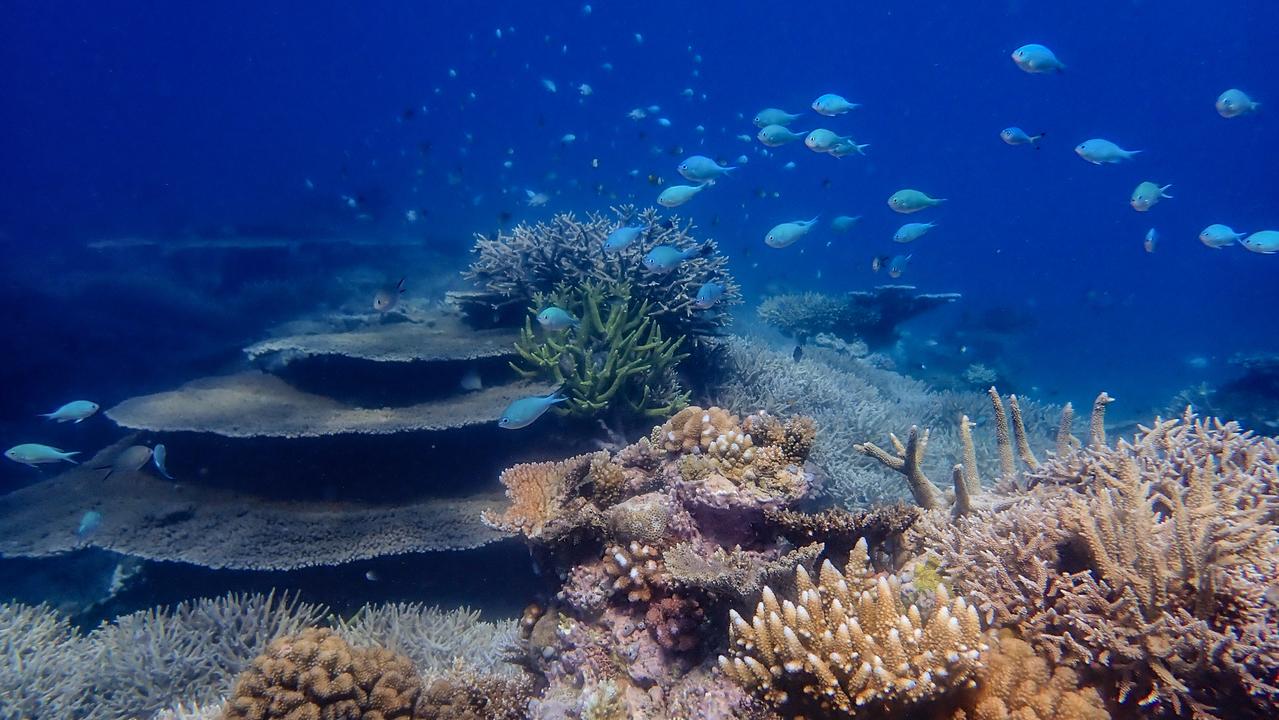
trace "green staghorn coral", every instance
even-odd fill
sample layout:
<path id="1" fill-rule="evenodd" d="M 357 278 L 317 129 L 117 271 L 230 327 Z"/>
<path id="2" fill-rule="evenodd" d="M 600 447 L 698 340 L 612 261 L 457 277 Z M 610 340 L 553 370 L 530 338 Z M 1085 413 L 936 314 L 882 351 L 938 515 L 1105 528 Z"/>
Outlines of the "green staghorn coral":
<path id="1" fill-rule="evenodd" d="M 578 416 L 594 416 L 611 409 L 643 416 L 668 416 L 687 406 L 689 393 L 682 389 L 675 374 L 676 365 L 688 355 L 678 352 L 685 337 L 664 338 L 661 328 L 650 316 L 648 301 L 633 301 L 629 284 L 603 284 L 588 282 L 578 287 L 559 286 L 550 294 L 537 293 L 515 348 L 521 360 L 510 365 L 525 378 L 548 378 L 561 385 L 561 391 L 569 400 L 555 411 Z M 541 309 L 552 306 L 562 308 L 581 320 L 578 326 L 567 331 L 537 332 L 532 321 Z"/>

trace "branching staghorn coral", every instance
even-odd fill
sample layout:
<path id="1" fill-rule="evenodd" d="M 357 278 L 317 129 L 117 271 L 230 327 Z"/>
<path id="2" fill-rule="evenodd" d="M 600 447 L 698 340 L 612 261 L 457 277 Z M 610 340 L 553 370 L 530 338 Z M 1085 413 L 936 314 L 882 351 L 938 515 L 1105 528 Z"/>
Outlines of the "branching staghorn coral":
<path id="1" fill-rule="evenodd" d="M 966 414 L 959 418 L 959 435 L 963 452 L 962 462 L 951 467 L 953 498 L 947 498 L 923 471 L 923 460 L 930 432 L 912 425 L 905 444 L 894 434 L 889 434 L 894 450 L 892 454 L 870 442 L 862 442 L 852 446 L 856 451 L 876 460 L 884 466 L 902 475 L 917 505 L 926 510 L 938 510 L 952 505 L 952 513 L 957 517 L 973 512 L 975 505 L 990 500 L 981 496 L 983 487 L 977 465 L 975 445 L 971 432 L 972 423 Z M 1003 402 L 995 388 L 988 390 L 995 421 L 995 432 L 1000 465 L 999 482 L 1020 486 L 1024 481 L 1018 473 L 1014 456 L 1014 440 L 1022 462 L 1032 471 L 1040 466 L 1030 447 L 1019 400 L 1015 395 L 1009 398 L 1013 421 L 1010 426 Z M 1111 401 L 1105 392 L 1099 395 L 1093 411 L 1092 426 L 1104 427 L 1104 407 Z M 1058 444 L 1062 444 L 1061 432 L 1069 433 L 1070 407 L 1064 409 L 1059 429 Z"/>
<path id="2" fill-rule="evenodd" d="M 630 283 L 632 299 L 648 305 L 650 315 L 671 337 L 711 335 L 730 322 L 728 307 L 741 302 L 740 287 L 728 272 L 728 261 L 713 240 L 703 242 L 693 238 L 693 222 L 661 215 L 653 208 L 639 210 L 630 205 L 613 208 L 611 217 L 593 212 L 580 219 L 571 213 L 557 214 L 545 223 L 517 225 L 509 234 L 500 234 L 494 238 L 478 237 L 474 250 L 476 257 L 464 275 L 491 296 L 490 304 L 528 306 L 536 293 L 551 293 L 561 282 L 575 287 L 587 282 Z M 710 251 L 702 257 L 687 259 L 669 274 L 652 274 L 642 266 L 642 259 L 652 248 L 662 245 L 674 246 L 682 250 L 700 245 Z M 622 226 L 642 226 L 647 229 L 629 246 L 615 253 L 602 248 L 610 232 Z M 699 309 L 693 304 L 699 288 L 709 281 L 725 286 L 723 298 L 711 308 Z"/>
<path id="3" fill-rule="evenodd" d="M 794 362 L 789 352 L 779 352 L 754 339 L 733 337 L 723 343 L 724 373 L 712 392 L 720 404 L 742 415 L 765 409 L 772 414 L 802 414 L 813 417 L 818 430 L 810 460 L 830 477 L 825 489 L 837 504 L 850 508 L 909 497 L 894 472 L 854 450 L 853 446 L 890 428 L 906 428 L 913 424 L 931 428 L 929 456 L 923 459 L 926 473 L 933 476 L 949 473 L 955 460 L 964 453 L 957 420 L 962 414 L 989 424 L 990 400 L 977 393 L 938 392 L 911 378 L 820 348 L 808 348 L 802 363 Z M 1056 431 L 1056 411 L 1051 407 L 1022 402 L 1022 410 L 1028 435 L 1035 444 L 1050 442 Z M 975 460 L 981 472 L 995 474 L 994 447 L 981 441 L 975 445 Z"/>
<path id="4" fill-rule="evenodd" d="M 813 708 L 824 717 L 852 717 L 857 713 L 899 713 L 924 701 L 969 685 L 990 638 L 984 633 L 975 609 L 958 596 L 952 601 L 943 586 L 938 586 L 935 611 L 927 615 L 915 605 L 905 606 L 897 576 L 875 576 L 864 540 L 855 547 L 842 574 L 828 561 L 823 563 L 817 583 L 802 567 L 795 569 L 796 600 L 779 601 L 773 590 L 766 588 L 750 622 L 731 610 L 731 658 L 721 655 L 718 661 L 722 672 L 779 708 Z"/>
<path id="5" fill-rule="evenodd" d="M 517 633 L 516 620 L 489 622 L 480 620 L 480 612 L 465 607 L 447 611 L 420 603 L 391 603 L 382 605 L 365 605 L 349 618 L 331 618 L 333 629 L 354 647 L 378 646 L 407 656 L 424 677 L 430 678 L 452 672 L 459 666 L 488 674 L 509 674 L 510 666 L 503 662 L 508 649 L 515 641 Z"/>
<path id="6" fill-rule="evenodd" d="M 1275 509 L 1279 504 L 1279 443 L 1239 431 L 1237 424 L 1196 418 L 1188 413 L 1180 420 L 1157 422 L 1113 447 L 1101 445 L 1051 457 L 1023 476 L 1026 492 L 1004 484 L 998 490 L 1004 501 L 953 522 L 929 516 L 914 526 L 912 544 L 940 553 L 942 570 L 955 590 L 972 598 L 988 621 L 1013 630 L 1053 662 L 1100 679 L 1116 703 L 1144 715 L 1247 718 L 1272 717 L 1279 708 L 1279 642 L 1279 608 L 1266 596 L 1279 586 L 1279 538 Z"/>
<path id="7" fill-rule="evenodd" d="M 613 408 L 638 416 L 666 417 L 687 405 L 689 394 L 681 388 L 675 369 L 687 355 L 679 352 L 684 337 L 664 338 L 661 327 L 650 314 L 648 301 L 632 301 L 629 283 L 605 286 L 590 281 L 575 287 L 562 285 L 550 294 L 537 293 L 515 347 L 521 361 L 510 365 L 525 378 L 551 380 L 568 399 L 554 412 L 589 417 Z M 557 307 L 580 319 L 577 326 L 566 331 L 535 332 L 532 319 L 546 307 Z"/>

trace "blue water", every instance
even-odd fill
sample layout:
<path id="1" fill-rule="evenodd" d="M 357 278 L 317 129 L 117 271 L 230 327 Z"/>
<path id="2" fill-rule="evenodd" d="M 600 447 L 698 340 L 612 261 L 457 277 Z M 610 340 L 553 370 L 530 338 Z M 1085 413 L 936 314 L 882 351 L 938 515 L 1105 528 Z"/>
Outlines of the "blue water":
<path id="1" fill-rule="evenodd" d="M 191 262 L 163 276 L 82 250 L 93 239 L 267 230 L 412 239 L 460 265 L 474 233 L 495 231 L 504 212 L 516 221 L 657 198 L 649 175 L 671 184 L 679 157 L 696 152 L 746 166 L 680 209 L 725 246 L 753 304 L 766 290 L 859 290 L 888 280 L 870 271 L 871 257 L 903 251 L 889 240 L 901 221 L 884 203 L 891 191 L 912 186 L 950 201 L 910 220 L 935 220 L 940 227 L 907 249 L 915 255 L 901 281 L 966 297 L 915 332 L 950 329 L 985 313 L 1029 315 L 1031 322 L 1001 353 L 1022 386 L 1052 397 L 1085 397 L 1102 387 L 1142 408 L 1161 406 L 1177 388 L 1220 375 L 1234 352 L 1278 349 L 1279 259 L 1232 248 L 1213 252 L 1195 240 L 1200 228 L 1218 221 L 1248 232 L 1279 227 L 1279 137 L 1276 124 L 1279 5 L 1261 0 L 1132 2 L 698 3 L 553 3 L 254 3 L 95 2 L 8 2 L 0 28 L 0 92 L 5 108 L 0 229 L 16 330 L 8 335 L 5 385 L 18 387 L 5 414 L 46 411 L 47 397 L 93 393 L 115 399 L 198 374 L 189 363 L 215 365 L 268 322 L 304 310 L 324 260 L 312 260 L 304 286 L 296 258 L 273 268 L 221 266 L 207 296 L 226 300 L 237 291 L 236 272 L 289 284 L 299 272 L 294 296 L 205 328 L 169 318 L 170 303 L 103 292 L 58 293 L 68 277 L 100 269 L 182 287 L 199 286 L 207 267 Z M 835 160 L 793 144 L 764 153 L 749 118 L 766 105 L 807 112 L 796 128 L 823 125 L 870 143 L 869 156 Z M 819 215 L 864 215 L 851 237 L 821 229 L 787 250 L 769 250 L 761 239 L 772 224 Z M 1070 68 L 1062 75 L 1026 75 L 1012 64 L 1009 52 L 1028 41 L 1050 45 Z M 1145 152 L 1130 164 L 1096 167 L 1073 155 L 1075 143 L 1099 136 Z M 1227 87 L 1241 87 L 1268 106 L 1255 116 L 1224 120 L 1214 112 L 1213 99 Z M 1173 184 L 1173 198 L 1140 215 L 1127 206 L 1129 192 L 1142 179 Z M 806 106 L 824 91 L 841 93 L 865 106 L 839 118 L 818 118 Z M 1009 124 L 1047 134 L 1040 149 L 1005 146 L 997 134 Z M 228 339 L 195 359 L 174 352 L 202 332 Z M 1154 255 L 1141 248 L 1150 226 L 1163 236 Z M 545 208 L 526 207 L 526 189 L 549 194 Z M 637 123 L 626 112 L 655 104 L 662 109 Z M 358 259 L 391 274 L 398 271 L 375 256 Z"/>

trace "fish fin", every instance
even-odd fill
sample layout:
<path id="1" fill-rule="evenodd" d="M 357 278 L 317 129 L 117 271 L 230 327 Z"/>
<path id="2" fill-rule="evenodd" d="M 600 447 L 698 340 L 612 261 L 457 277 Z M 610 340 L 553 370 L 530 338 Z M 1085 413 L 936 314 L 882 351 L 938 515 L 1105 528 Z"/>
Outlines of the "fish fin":
<path id="1" fill-rule="evenodd" d="M 406 280 L 406 275 L 397 282 L 396 287 L 398 293 L 404 294 L 405 290 L 404 284 Z"/>
<path id="2" fill-rule="evenodd" d="M 708 240 L 696 251 L 695 257 L 707 257 L 714 253 L 715 249 L 714 243 L 712 240 Z"/>
<path id="3" fill-rule="evenodd" d="M 1172 187 L 1171 183 L 1160 188 L 1160 197 L 1167 199 L 1174 199 L 1173 196 L 1167 194 L 1166 191 Z"/>
<path id="4" fill-rule="evenodd" d="M 854 143 L 854 147 L 855 147 L 858 154 L 865 155 L 865 149 L 871 146 L 871 143 L 859 144 Z"/>
<path id="5" fill-rule="evenodd" d="M 736 166 L 722 166 L 721 169 L 723 173 L 727 175 L 732 171 L 739 168 Z"/>
<path id="6" fill-rule="evenodd" d="M 74 424 L 78 424 L 82 422 L 85 418 L 82 417 L 75 420 L 74 419 Z"/>

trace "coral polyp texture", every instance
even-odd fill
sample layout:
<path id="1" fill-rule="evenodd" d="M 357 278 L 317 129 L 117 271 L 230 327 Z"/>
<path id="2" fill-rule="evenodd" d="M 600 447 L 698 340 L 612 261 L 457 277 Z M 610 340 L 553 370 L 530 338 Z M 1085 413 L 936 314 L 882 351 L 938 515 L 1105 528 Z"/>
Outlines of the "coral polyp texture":
<path id="1" fill-rule="evenodd" d="M 354 649 L 331 629 L 309 628 L 297 634 L 276 638 L 239 678 L 224 708 L 223 720 L 302 720 L 327 718 L 357 720 L 406 720 L 414 718 L 423 685 L 409 658 L 380 648 Z"/>
<path id="2" fill-rule="evenodd" d="M 571 213 L 558 214 L 545 222 L 518 225 L 508 233 L 478 238 L 473 251 L 476 257 L 465 275 L 482 291 L 465 296 L 466 306 L 487 308 L 493 316 L 510 316 L 512 307 L 521 313 L 538 293 L 550 295 L 560 283 L 574 288 L 588 282 L 629 283 L 633 301 L 648 305 L 648 313 L 669 337 L 711 335 L 730 321 L 728 308 L 741 302 L 740 287 L 728 271 L 728 258 L 720 252 L 715 241 L 696 239 L 692 222 L 664 215 L 652 208 L 638 210 L 632 206 L 620 206 L 608 214 L 591 213 L 581 218 Z M 668 274 L 649 273 L 641 261 L 650 250 L 664 245 L 683 250 L 701 248 L 700 256 L 686 259 Z M 611 232 L 625 226 L 644 228 L 637 238 L 626 247 L 615 251 L 605 250 L 604 244 Z M 694 302 L 701 286 L 711 281 L 725 287 L 723 296 L 713 307 L 701 309 Z"/>
<path id="3" fill-rule="evenodd" d="M 790 713 L 809 708 L 825 717 L 849 717 L 862 712 L 868 717 L 895 712 L 968 685 L 989 645 L 975 608 L 938 586 L 931 612 L 903 602 L 901 582 L 895 575 L 877 575 L 871 566 L 865 541 L 855 546 L 843 574 L 827 560 L 823 563 L 816 583 L 801 566 L 794 571 L 795 598 L 782 600 L 767 586 L 750 622 L 735 611 L 731 611 L 731 657 L 720 655 L 718 662 L 722 671 L 736 682 Z"/>

